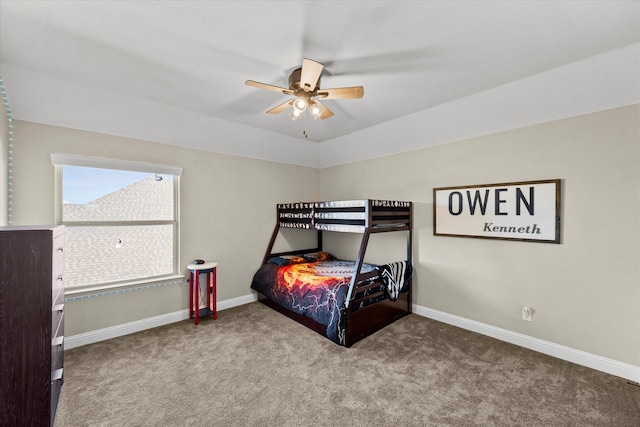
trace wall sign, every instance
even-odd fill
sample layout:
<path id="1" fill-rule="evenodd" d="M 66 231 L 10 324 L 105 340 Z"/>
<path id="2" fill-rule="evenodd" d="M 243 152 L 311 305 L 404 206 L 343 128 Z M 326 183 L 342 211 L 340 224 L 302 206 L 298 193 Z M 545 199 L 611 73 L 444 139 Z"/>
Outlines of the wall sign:
<path id="1" fill-rule="evenodd" d="M 550 180 L 437 188 L 433 188 L 434 224 L 434 235 L 516 240 L 552 243 L 560 243 L 560 179 Z"/>

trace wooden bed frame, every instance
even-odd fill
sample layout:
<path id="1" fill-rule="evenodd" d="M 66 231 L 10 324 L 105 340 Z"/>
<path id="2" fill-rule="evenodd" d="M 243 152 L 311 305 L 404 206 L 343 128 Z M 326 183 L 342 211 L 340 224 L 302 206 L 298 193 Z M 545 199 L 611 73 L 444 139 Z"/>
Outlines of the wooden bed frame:
<path id="1" fill-rule="evenodd" d="M 405 232 L 407 237 L 406 260 L 412 262 L 412 202 L 364 199 L 360 200 L 320 202 L 306 202 L 282 204 L 277 205 L 277 222 L 262 263 L 266 264 L 271 257 L 322 251 L 322 231 L 361 233 L 362 239 L 355 263 L 355 273 L 351 280 L 346 302 L 346 327 L 344 345 L 348 347 L 399 319 L 411 313 L 412 278 L 408 278 L 408 291 L 401 292 L 396 302 L 386 298 L 359 309 L 359 302 L 385 294 L 380 290 L 365 297 L 355 298 L 358 294 L 366 289 L 380 287 L 380 281 L 366 280 L 377 275 L 376 271 L 365 273 L 361 272 L 369 240 L 370 234 L 392 232 Z M 273 247 L 281 228 L 288 228 L 314 230 L 317 232 L 317 247 L 303 250 L 273 253 Z M 327 327 L 307 317 L 289 310 L 258 293 L 258 300 L 264 304 L 325 336 Z"/>

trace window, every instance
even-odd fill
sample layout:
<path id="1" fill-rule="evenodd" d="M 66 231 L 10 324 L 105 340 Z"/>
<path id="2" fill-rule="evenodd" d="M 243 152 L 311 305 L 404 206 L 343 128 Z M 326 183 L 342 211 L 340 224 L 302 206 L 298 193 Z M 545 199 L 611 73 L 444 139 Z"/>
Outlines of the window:
<path id="1" fill-rule="evenodd" d="M 180 169 L 157 165 L 64 155 L 51 155 L 56 166 L 58 186 L 58 222 L 66 226 L 65 243 L 65 281 L 67 290 L 82 290 L 87 288 L 108 287 L 160 280 L 177 275 L 178 231 L 178 196 Z"/>

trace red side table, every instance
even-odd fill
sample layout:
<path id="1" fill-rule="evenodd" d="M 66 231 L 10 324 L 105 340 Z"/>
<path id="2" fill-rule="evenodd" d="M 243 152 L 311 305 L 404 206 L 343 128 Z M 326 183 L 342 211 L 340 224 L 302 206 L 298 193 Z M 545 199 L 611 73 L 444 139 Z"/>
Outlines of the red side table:
<path id="1" fill-rule="evenodd" d="M 191 264 L 186 267 L 190 270 L 190 295 L 189 299 L 190 307 L 190 319 L 195 318 L 194 324 L 199 325 L 200 309 L 200 297 L 199 274 L 207 273 L 206 284 L 206 308 L 207 314 L 211 313 L 214 320 L 217 319 L 217 311 L 216 306 L 217 302 L 216 291 L 216 276 L 217 262 L 206 262 L 202 264 Z"/>

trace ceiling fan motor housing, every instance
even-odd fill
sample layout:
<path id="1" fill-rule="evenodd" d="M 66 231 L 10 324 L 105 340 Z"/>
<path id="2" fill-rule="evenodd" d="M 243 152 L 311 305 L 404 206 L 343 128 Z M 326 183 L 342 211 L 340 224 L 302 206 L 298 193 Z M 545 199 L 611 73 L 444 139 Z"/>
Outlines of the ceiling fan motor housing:
<path id="1" fill-rule="evenodd" d="M 302 68 L 297 68 L 291 73 L 288 79 L 289 87 L 290 90 L 294 91 L 296 96 L 307 95 L 312 96 L 317 90 L 320 86 L 320 77 L 317 81 L 315 91 L 305 91 L 300 85 L 301 78 L 302 72 Z"/>

